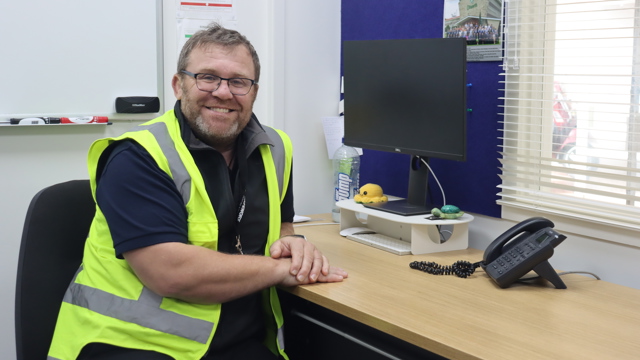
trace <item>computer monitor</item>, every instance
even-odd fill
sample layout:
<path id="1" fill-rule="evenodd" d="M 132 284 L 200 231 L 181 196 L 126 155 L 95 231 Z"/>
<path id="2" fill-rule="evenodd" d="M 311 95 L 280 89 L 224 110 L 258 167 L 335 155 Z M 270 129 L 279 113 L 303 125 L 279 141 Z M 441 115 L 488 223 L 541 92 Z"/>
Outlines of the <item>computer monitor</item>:
<path id="1" fill-rule="evenodd" d="M 406 201 L 374 205 L 383 210 L 405 215 L 428 213 L 433 205 L 427 200 L 429 170 L 421 161 L 431 158 L 465 161 L 467 153 L 466 98 L 466 40 L 459 38 L 432 38 L 426 39 L 363 40 L 343 42 L 344 108 L 344 144 L 351 146 L 411 155 L 409 179 L 409 191 Z"/>

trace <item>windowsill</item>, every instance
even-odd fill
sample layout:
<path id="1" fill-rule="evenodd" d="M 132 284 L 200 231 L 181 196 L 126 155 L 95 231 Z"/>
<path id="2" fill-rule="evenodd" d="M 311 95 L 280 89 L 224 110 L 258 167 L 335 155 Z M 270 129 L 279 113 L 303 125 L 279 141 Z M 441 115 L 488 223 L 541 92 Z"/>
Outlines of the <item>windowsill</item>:
<path id="1" fill-rule="evenodd" d="M 599 222 L 588 221 L 586 220 L 542 212 L 537 212 L 530 209 L 519 208 L 510 206 L 502 205 L 502 218 L 508 220 L 519 222 L 531 217 L 538 216 L 544 217 L 554 222 L 555 226 L 563 231 L 586 237 L 640 248 L 640 231 L 616 226 Z"/>

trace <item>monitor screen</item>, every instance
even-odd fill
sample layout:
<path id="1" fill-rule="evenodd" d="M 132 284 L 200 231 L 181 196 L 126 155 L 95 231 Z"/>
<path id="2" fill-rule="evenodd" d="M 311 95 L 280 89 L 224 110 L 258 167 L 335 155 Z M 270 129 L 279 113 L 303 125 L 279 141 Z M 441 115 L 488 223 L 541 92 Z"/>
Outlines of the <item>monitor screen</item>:
<path id="1" fill-rule="evenodd" d="M 348 145 L 368 149 L 407 154 L 424 159 L 433 158 L 462 161 L 466 160 L 466 85 L 466 40 L 459 38 L 432 38 L 428 39 L 405 39 L 345 41 L 343 45 L 344 101 L 344 142 Z M 428 172 L 418 180 L 410 180 L 409 202 L 426 205 L 422 194 L 426 193 L 426 184 L 421 183 L 427 179 Z M 425 188 L 417 190 L 421 193 L 419 200 L 412 199 L 411 193 L 416 186 Z M 410 177 L 415 176 L 412 169 Z M 415 165 L 415 157 L 411 162 Z"/>

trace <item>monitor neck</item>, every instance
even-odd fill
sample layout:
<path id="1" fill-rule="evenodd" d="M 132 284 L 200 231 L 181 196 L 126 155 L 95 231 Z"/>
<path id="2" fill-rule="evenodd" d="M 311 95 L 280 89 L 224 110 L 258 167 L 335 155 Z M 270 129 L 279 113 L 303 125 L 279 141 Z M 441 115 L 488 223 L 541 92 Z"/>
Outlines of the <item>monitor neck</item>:
<path id="1" fill-rule="evenodd" d="M 429 169 L 426 165 L 422 163 L 422 159 L 428 163 L 429 159 L 425 157 L 421 157 L 416 155 L 412 155 L 410 161 L 410 169 L 407 202 L 413 205 L 425 206 L 429 207 L 428 201 L 428 189 Z"/>

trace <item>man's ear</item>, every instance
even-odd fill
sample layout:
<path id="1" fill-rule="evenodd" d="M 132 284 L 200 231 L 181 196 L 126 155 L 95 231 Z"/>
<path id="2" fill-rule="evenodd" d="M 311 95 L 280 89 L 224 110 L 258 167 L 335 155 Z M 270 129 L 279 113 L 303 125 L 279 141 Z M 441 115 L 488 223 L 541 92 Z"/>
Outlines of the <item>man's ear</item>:
<path id="1" fill-rule="evenodd" d="M 177 100 L 181 100 L 182 94 L 183 96 L 182 89 L 182 81 L 181 77 L 177 74 L 174 74 L 171 84 L 174 92 L 174 94 Z"/>

